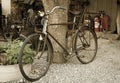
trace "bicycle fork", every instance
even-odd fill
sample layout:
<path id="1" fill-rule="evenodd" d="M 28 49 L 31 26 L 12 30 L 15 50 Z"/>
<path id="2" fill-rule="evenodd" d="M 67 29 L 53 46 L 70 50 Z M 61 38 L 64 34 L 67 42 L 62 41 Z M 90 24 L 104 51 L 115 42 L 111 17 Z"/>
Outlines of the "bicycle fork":
<path id="1" fill-rule="evenodd" d="M 45 33 L 45 37 L 43 39 L 43 37 L 40 33 L 39 40 L 37 49 L 37 53 L 35 54 L 38 54 L 40 47 L 41 44 L 44 39 L 44 43 L 43 47 L 42 52 L 38 57 L 37 55 L 38 60 L 42 55 L 44 52 L 47 40 L 47 35 L 46 37 L 47 33 L 46 30 L 47 32 L 47 27 L 48 23 L 47 25 L 48 21 L 48 17 L 47 15 L 45 19 L 42 19 L 41 23 L 43 24 L 43 30 L 42 31 L 44 35 Z"/>

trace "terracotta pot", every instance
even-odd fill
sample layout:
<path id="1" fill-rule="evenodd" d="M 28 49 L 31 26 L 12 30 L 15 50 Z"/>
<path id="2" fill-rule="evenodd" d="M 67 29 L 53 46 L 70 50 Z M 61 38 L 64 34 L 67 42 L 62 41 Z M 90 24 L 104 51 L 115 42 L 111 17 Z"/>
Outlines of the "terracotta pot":
<path id="1" fill-rule="evenodd" d="M 18 65 L 5 65 L 7 66 L 3 65 L 0 65 L 0 82 L 6 82 L 10 81 L 19 80 L 23 78 L 23 77 L 19 69 Z M 29 65 L 26 65 L 24 66 L 27 72 L 28 71 L 29 72 L 31 68 L 31 67 L 30 63 Z"/>

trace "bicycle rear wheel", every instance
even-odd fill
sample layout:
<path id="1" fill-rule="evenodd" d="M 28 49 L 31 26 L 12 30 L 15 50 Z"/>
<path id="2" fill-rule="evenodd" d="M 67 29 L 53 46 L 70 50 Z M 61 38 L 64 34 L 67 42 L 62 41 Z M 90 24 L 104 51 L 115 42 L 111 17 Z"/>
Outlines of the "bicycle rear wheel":
<path id="1" fill-rule="evenodd" d="M 46 74 L 49 68 L 51 62 L 52 56 L 51 58 L 52 54 L 52 48 L 50 44 L 45 37 L 44 34 L 40 33 L 42 34 L 33 34 L 31 35 L 27 38 L 25 40 L 20 50 L 18 59 L 19 61 L 19 67 L 22 74 L 25 79 L 32 82 L 38 80 Z M 25 61 L 24 60 L 25 57 L 29 59 L 27 60 L 30 61 L 30 66 L 31 66 L 29 70 L 26 71 L 24 65 L 26 65 Z M 41 35 L 41 39 L 40 41 L 40 37 Z"/>
<path id="2" fill-rule="evenodd" d="M 76 34 L 75 35 L 74 44 L 75 52 L 79 61 L 84 64 L 85 64 L 89 63 L 93 61 L 96 55 L 97 51 L 97 46 L 98 48 L 97 41 L 97 37 L 94 31 L 89 28 L 90 27 L 83 27 L 82 29 L 78 30 Z"/>

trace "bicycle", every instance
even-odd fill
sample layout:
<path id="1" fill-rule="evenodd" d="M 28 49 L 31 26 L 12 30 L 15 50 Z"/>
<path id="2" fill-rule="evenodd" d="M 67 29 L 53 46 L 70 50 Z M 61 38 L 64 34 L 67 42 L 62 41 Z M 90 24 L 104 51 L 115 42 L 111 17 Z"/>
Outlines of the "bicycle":
<path id="1" fill-rule="evenodd" d="M 25 79 L 32 82 L 38 80 L 46 74 L 48 70 L 51 63 L 52 63 L 53 53 L 53 49 L 52 44 L 48 36 L 52 37 L 64 51 L 67 55 L 68 56 L 64 56 L 67 60 L 71 57 L 76 56 L 81 63 L 85 64 L 89 63 L 93 61 L 96 55 L 97 51 L 97 37 L 95 33 L 91 28 L 91 26 L 85 27 L 82 22 L 82 18 L 84 17 L 84 14 L 86 10 L 86 7 L 84 7 L 85 3 L 84 2 L 83 9 L 80 14 L 74 14 L 75 16 L 75 18 L 79 16 L 80 19 L 78 23 L 77 24 L 75 20 L 71 23 L 66 23 L 50 24 L 48 25 L 49 14 L 50 15 L 56 9 L 63 9 L 63 10 L 67 9 L 61 6 L 55 6 L 51 11 L 44 13 L 39 11 L 39 15 L 43 17 L 42 22 L 43 20 L 43 30 L 41 31 L 36 30 L 36 33 L 29 36 L 25 40 L 23 43 L 22 47 L 20 49 L 18 60 L 19 64 L 19 68 L 21 73 Z M 47 30 L 48 26 L 50 25 L 63 25 L 63 24 L 67 25 L 71 24 L 75 25 L 73 27 L 74 30 L 75 28 L 75 32 L 71 33 L 73 34 L 73 40 L 71 42 L 72 47 L 69 48 L 71 49 L 70 51 L 60 44 Z M 24 57 L 25 49 L 28 49 L 33 52 L 32 53 L 28 55 L 31 55 L 31 58 L 33 62 L 31 64 L 31 70 L 28 74 L 24 68 L 25 63 L 23 61 Z M 69 11 L 72 13 L 74 12 Z"/>
<path id="2" fill-rule="evenodd" d="M 2 22 L 1 33 L 5 41 L 8 41 L 9 39 L 13 41 L 15 39 L 19 37 L 21 37 L 21 33 L 24 27 L 22 23 L 23 22 L 18 22 L 16 21 L 12 23 L 11 20 L 13 20 L 9 17 L 11 16 L 5 17 L 3 14 L 2 18 Z"/>

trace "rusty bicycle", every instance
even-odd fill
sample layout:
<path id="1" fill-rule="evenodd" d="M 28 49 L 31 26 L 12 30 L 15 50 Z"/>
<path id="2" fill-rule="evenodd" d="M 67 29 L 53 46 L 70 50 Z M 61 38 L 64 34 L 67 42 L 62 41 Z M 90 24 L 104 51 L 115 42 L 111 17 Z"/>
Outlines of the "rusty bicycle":
<path id="1" fill-rule="evenodd" d="M 48 36 L 50 36 L 64 51 L 67 55 L 68 56 L 64 56 L 65 59 L 69 59 L 74 56 L 76 56 L 81 63 L 86 64 L 92 62 L 95 58 L 97 51 L 97 38 L 96 34 L 91 28 L 91 26 L 87 26 L 87 27 L 83 25 L 82 20 L 84 16 L 84 14 L 86 10 L 86 3 L 85 3 L 81 6 L 83 7 L 81 12 L 77 14 L 74 14 L 74 13 L 70 11 L 70 12 L 75 15 L 73 23 L 72 21 L 73 29 L 75 29 L 75 31 L 71 34 L 73 34 L 71 44 L 70 51 L 67 50 L 69 49 L 64 48 L 64 47 L 59 41 L 50 34 L 48 30 L 47 30 L 49 25 L 61 25 L 65 24 L 68 25 L 72 23 L 67 23 L 49 24 L 48 26 L 48 23 L 49 15 L 57 9 L 61 9 L 65 10 L 67 8 L 60 6 L 55 6 L 51 11 L 47 12 L 40 12 L 39 10 L 39 16 L 43 17 L 42 18 L 43 23 L 43 27 L 42 31 L 40 30 L 41 31 L 36 30 L 36 33 L 31 35 L 27 37 L 23 43 L 19 53 L 18 62 L 19 60 L 19 67 L 22 74 L 25 79 L 32 82 L 38 80 L 46 74 L 48 70 L 51 63 L 52 63 L 53 53 L 53 49 L 51 41 Z M 31 52 L 27 55 L 31 55 L 30 56 L 29 60 L 30 59 L 32 60 L 31 64 L 31 68 L 29 72 L 25 70 L 24 65 L 27 63 L 24 63 L 24 59 L 25 49 L 29 50 Z M 80 20 L 76 22 L 76 18 L 80 18 Z"/>

